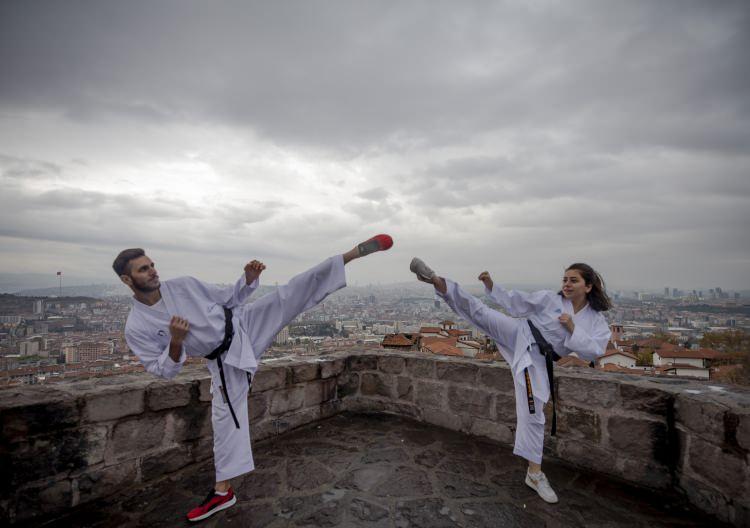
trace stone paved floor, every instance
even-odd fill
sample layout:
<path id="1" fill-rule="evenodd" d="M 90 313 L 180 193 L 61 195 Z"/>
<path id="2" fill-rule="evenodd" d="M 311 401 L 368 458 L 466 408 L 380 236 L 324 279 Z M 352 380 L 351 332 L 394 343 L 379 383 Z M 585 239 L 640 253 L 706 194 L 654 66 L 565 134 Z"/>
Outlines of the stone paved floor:
<path id="1" fill-rule="evenodd" d="M 545 461 L 545 470 L 561 500 L 558 505 L 547 505 L 523 484 L 524 464 L 506 448 L 476 438 L 392 416 L 343 414 L 256 445 L 256 471 L 234 482 L 239 504 L 196 525 L 206 527 L 384 527 L 417 527 L 421 528 L 523 526 L 543 527 L 574 526 L 671 526 L 692 527 L 721 524 L 677 502 L 569 467 L 561 462 Z M 187 526 L 184 516 L 188 508 L 203 498 L 212 484 L 212 463 L 184 471 L 167 482 L 90 506 L 47 526 Z"/>

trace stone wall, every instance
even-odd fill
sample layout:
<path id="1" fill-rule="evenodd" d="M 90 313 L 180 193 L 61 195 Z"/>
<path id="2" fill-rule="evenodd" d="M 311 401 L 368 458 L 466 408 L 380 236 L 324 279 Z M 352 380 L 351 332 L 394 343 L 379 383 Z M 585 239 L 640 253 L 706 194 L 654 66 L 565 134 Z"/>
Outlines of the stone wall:
<path id="1" fill-rule="evenodd" d="M 105 497 L 127 487 L 160 479 L 188 465 L 211 457 L 210 380 L 204 367 L 194 367 L 168 382 L 145 376 L 123 376 L 55 386 L 29 387 L 0 391 L 0 470 L 4 477 L 0 483 L 0 525 L 58 514 L 79 504 Z M 739 525 L 750 525 L 750 394 L 708 389 L 707 384 L 673 379 L 658 380 L 581 370 L 557 369 L 558 436 L 544 439 L 548 455 L 652 489 L 683 492 L 693 504 L 723 520 Z M 255 378 L 249 400 L 252 437 L 257 441 L 344 411 L 392 413 L 511 445 L 515 428 L 515 406 L 512 379 L 505 364 L 386 351 L 361 353 L 353 349 L 351 353 L 301 360 L 264 363 Z"/>

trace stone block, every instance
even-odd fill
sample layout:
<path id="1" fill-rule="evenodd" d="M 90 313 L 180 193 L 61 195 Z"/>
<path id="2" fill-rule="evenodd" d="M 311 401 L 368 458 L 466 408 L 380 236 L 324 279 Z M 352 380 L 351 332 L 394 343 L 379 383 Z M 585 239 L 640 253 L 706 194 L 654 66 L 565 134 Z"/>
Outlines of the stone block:
<path id="1" fill-rule="evenodd" d="M 274 367 L 261 367 L 256 373 L 252 381 L 252 391 L 257 392 L 285 388 L 287 376 L 287 367 L 279 366 Z"/>
<path id="2" fill-rule="evenodd" d="M 496 421 L 507 424 L 515 424 L 517 420 L 515 395 L 513 394 L 509 395 L 504 393 L 495 393 L 495 417 Z"/>
<path id="3" fill-rule="evenodd" d="M 690 440 L 688 456 L 690 469 L 725 493 L 729 492 L 737 499 L 747 492 L 739 483 L 743 483 L 745 488 L 747 487 L 748 467 L 746 459 L 731 453 L 723 451 L 721 447 L 708 442 L 694 435 Z M 730 490 L 735 490 L 733 494 Z"/>
<path id="4" fill-rule="evenodd" d="M 369 396 L 376 395 L 388 398 L 392 398 L 392 381 L 391 376 L 375 373 L 366 372 L 361 374 L 361 381 L 360 390 L 362 395 Z"/>
<path id="5" fill-rule="evenodd" d="M 180 408 L 176 408 L 165 417 L 157 418 L 163 420 L 165 424 L 164 430 L 167 442 L 176 442 L 181 443 L 189 440 L 193 440 L 205 436 L 212 436 L 211 411 L 211 406 L 205 404 L 201 405 L 191 405 Z"/>
<path id="6" fill-rule="evenodd" d="M 206 378 L 199 380 L 199 402 L 208 402 L 212 401 L 211 384 L 211 378 Z"/>
<path id="7" fill-rule="evenodd" d="M 48 433 L 52 430 L 76 425 L 80 420 L 80 414 L 76 400 L 72 397 L 59 392 L 54 394 L 42 393 L 38 395 L 30 394 L 25 391 L 13 392 L 5 389 L 7 400 L 3 399 L 0 409 L 0 425 L 3 439 L 7 442 L 26 441 L 31 434 Z"/>
<path id="8" fill-rule="evenodd" d="M 4 493 L 12 491 L 19 485 L 57 474 L 80 470 L 92 465 L 100 463 L 104 458 L 106 444 L 107 430 L 106 426 L 88 426 L 75 429 L 66 429 L 54 431 L 49 434 L 30 437 L 25 443 L 10 444 L 8 451 L 3 458 L 3 477 L 0 481 L 0 489 Z"/>
<path id="9" fill-rule="evenodd" d="M 148 404 L 148 408 L 154 411 L 184 406 L 190 403 L 191 398 L 192 384 L 183 382 L 183 383 L 158 382 L 150 385 L 147 390 L 146 397 Z"/>
<path id="10" fill-rule="evenodd" d="M 406 358 L 406 367 L 407 371 L 411 376 L 419 378 L 435 378 L 435 368 L 436 360 L 429 358 Z"/>
<path id="11" fill-rule="evenodd" d="M 475 385 L 477 375 L 478 367 L 475 365 L 459 363 L 445 362 L 438 362 L 436 365 L 436 377 L 441 380 L 445 381 Z"/>
<path id="12" fill-rule="evenodd" d="M 728 409 L 725 405 L 709 400 L 702 394 L 679 393 L 675 401 L 675 416 L 678 423 L 711 442 L 717 444 L 723 443 L 725 439 L 724 416 Z"/>
<path id="13" fill-rule="evenodd" d="M 648 488 L 666 490 L 672 488 L 672 475 L 668 467 L 657 463 L 649 462 L 645 462 L 641 459 L 637 459 L 623 458 L 620 471 L 615 470 L 614 474 L 626 480 Z"/>
<path id="14" fill-rule="evenodd" d="M 487 391 L 454 386 L 450 386 L 448 393 L 448 407 L 457 414 L 465 414 L 485 418 L 491 418 L 491 412 L 492 394 Z"/>
<path id="15" fill-rule="evenodd" d="M 165 439 L 166 421 L 163 416 L 151 416 L 144 418 L 136 418 L 116 423 L 113 429 L 112 439 L 107 448 L 107 460 L 113 460 L 125 458 L 133 458 L 140 455 L 145 451 L 161 446 Z"/>
<path id="16" fill-rule="evenodd" d="M 250 394 L 248 400 L 248 407 L 249 419 L 251 423 L 256 422 L 266 416 L 268 409 L 268 393 L 264 392 Z"/>
<path id="17" fill-rule="evenodd" d="M 305 390 L 303 386 L 274 391 L 271 395 L 271 399 L 270 414 L 275 416 L 289 412 L 300 408 L 304 405 Z"/>
<path id="18" fill-rule="evenodd" d="M 360 377 L 358 373 L 344 372 L 337 379 L 337 385 L 338 399 L 342 399 L 357 394 L 359 389 Z"/>
<path id="19" fill-rule="evenodd" d="M 409 401 L 413 401 L 413 383 L 411 378 L 404 376 L 399 376 L 396 381 L 396 390 L 397 398 L 403 400 Z"/>
<path id="20" fill-rule="evenodd" d="M 116 420 L 128 416 L 140 414 L 144 412 L 145 388 L 129 389 L 125 387 L 107 387 L 107 390 L 87 394 L 85 399 L 84 414 L 84 420 L 90 422 Z"/>
<path id="21" fill-rule="evenodd" d="M 668 411 L 674 404 L 674 395 L 668 392 L 658 389 L 648 388 L 637 384 L 623 383 L 620 386 L 620 394 L 622 401 L 622 405 L 624 409 L 633 410 L 665 417 Z"/>
<path id="22" fill-rule="evenodd" d="M 416 388 L 415 402 L 422 407 L 428 407 L 442 409 L 446 409 L 446 384 L 423 381 L 417 381 Z"/>
<path id="23" fill-rule="evenodd" d="M 188 445 L 181 445 L 161 452 L 146 456 L 142 459 L 141 466 L 141 476 L 143 482 L 147 483 L 152 480 L 176 471 L 184 467 L 193 462 L 193 458 Z"/>
<path id="24" fill-rule="evenodd" d="M 601 471 L 605 468 L 612 468 L 616 467 L 618 456 L 617 452 L 611 449 L 606 449 L 589 442 L 576 439 L 557 437 L 556 444 L 556 453 L 558 457 L 574 464 L 597 471 Z"/>
<path id="25" fill-rule="evenodd" d="M 213 457 L 213 435 L 205 436 L 188 443 L 190 449 L 191 455 L 196 462 L 207 460 Z"/>
<path id="26" fill-rule="evenodd" d="M 508 426 L 491 421 L 479 418 L 475 418 L 471 423 L 469 431 L 472 435 L 484 437 L 506 444 L 512 444 L 514 440 L 514 434 Z"/>
<path id="27" fill-rule="evenodd" d="M 378 357 L 378 369 L 383 372 L 391 374 L 400 374 L 404 370 L 406 361 L 403 357 L 388 356 Z"/>
<path id="28" fill-rule="evenodd" d="M 743 449 L 750 451 L 750 414 L 739 414 L 739 423 L 737 427 L 736 434 L 736 438 L 739 446 Z"/>
<path id="29" fill-rule="evenodd" d="M 607 428 L 609 436 L 609 442 L 616 452 L 620 452 L 634 458 L 657 460 L 663 460 L 668 448 L 667 426 L 664 422 L 614 415 L 607 420 Z"/>
<path id="30" fill-rule="evenodd" d="M 442 427 L 450 430 L 459 431 L 462 429 L 463 422 L 460 416 L 444 410 L 429 407 L 427 408 L 422 408 L 422 418 L 424 422 Z"/>
<path id="31" fill-rule="evenodd" d="M 111 495 L 138 482 L 137 477 L 137 468 L 135 460 L 130 460 L 118 464 L 90 471 L 81 475 L 76 478 L 79 495 L 79 499 L 75 506 L 79 503 L 86 503 L 96 499 Z"/>
<path id="32" fill-rule="evenodd" d="M 42 483 L 36 483 L 30 486 L 23 487 L 17 494 L 16 511 L 17 515 L 15 521 L 18 522 L 33 519 L 41 514 L 66 511 L 71 507 L 73 495 L 71 481 L 67 479 L 57 481 L 49 480 Z"/>
<path id="33" fill-rule="evenodd" d="M 336 396 L 336 379 L 327 379 L 309 383 L 305 385 L 305 406 L 315 406 L 335 398 Z"/>
<path id="34" fill-rule="evenodd" d="M 282 434 L 290 430 L 319 420 L 320 418 L 320 407 L 309 407 L 296 412 L 291 412 L 283 415 L 276 418 L 276 434 Z"/>
<path id="35" fill-rule="evenodd" d="M 559 368 L 555 377 L 557 386 L 559 403 L 563 405 L 576 404 L 586 407 L 599 408 L 611 408 L 620 405 L 619 384 L 617 380 L 600 380 L 563 376 L 559 375 Z"/>
<path id="36" fill-rule="evenodd" d="M 292 384 L 298 384 L 314 380 L 320 378 L 320 364 L 316 361 L 311 363 L 305 363 L 293 365 L 289 367 L 291 374 L 291 380 Z"/>
<path id="37" fill-rule="evenodd" d="M 355 355 L 347 357 L 348 370 L 352 371 L 373 370 L 377 370 L 378 358 L 377 356 L 369 355 Z"/>
<path id="38" fill-rule="evenodd" d="M 685 493 L 690 503 L 700 509 L 709 512 L 720 520 L 727 523 L 731 523 L 737 526 L 748 526 L 747 523 L 736 522 L 735 513 L 735 508 L 728 503 L 726 496 L 716 489 L 697 479 L 683 476 L 680 480 L 680 487 Z"/>
<path id="39" fill-rule="evenodd" d="M 500 392 L 510 394 L 514 394 L 515 391 L 513 378 L 509 368 L 483 366 L 483 367 L 479 369 L 479 384 L 493 389 Z"/>
<path id="40" fill-rule="evenodd" d="M 345 359 L 336 359 L 334 360 L 326 361 L 321 363 L 321 378 L 325 379 L 337 376 L 343 372 L 345 367 Z"/>
<path id="41" fill-rule="evenodd" d="M 577 407 L 569 406 L 561 406 L 558 410 L 558 429 L 561 434 L 569 434 L 574 437 L 585 438 L 596 444 L 601 444 L 601 425 L 599 415 L 594 411 Z M 551 403 L 547 407 L 551 408 Z M 547 421 L 551 422 L 551 419 Z"/>

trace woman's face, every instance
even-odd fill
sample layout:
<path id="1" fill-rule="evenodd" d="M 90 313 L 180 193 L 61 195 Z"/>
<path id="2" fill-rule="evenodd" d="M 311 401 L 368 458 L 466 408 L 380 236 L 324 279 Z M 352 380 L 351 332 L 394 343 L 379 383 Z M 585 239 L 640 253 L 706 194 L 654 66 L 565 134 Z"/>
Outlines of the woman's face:
<path id="1" fill-rule="evenodd" d="M 562 280 L 562 291 L 564 297 L 572 301 L 579 301 L 585 299 L 587 293 L 591 291 L 592 287 L 591 285 L 587 285 L 579 270 L 572 269 L 566 271 Z"/>

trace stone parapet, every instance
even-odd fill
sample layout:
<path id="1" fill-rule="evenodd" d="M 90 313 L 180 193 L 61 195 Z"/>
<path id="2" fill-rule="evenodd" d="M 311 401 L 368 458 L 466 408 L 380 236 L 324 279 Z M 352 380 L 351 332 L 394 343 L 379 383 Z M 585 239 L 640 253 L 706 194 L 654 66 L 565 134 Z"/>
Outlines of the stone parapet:
<path id="1" fill-rule="evenodd" d="M 0 524 L 26 523 L 56 515 L 78 505 L 111 495 L 128 487 L 150 483 L 212 456 L 210 376 L 202 366 L 191 366 L 170 382 L 141 375 L 127 375 L 52 386 L 14 388 L 0 391 L 0 466 L 4 477 L 0 482 Z M 673 379 L 656 379 L 572 369 L 556 369 L 558 410 L 558 436 L 545 438 L 546 454 L 637 485 L 659 490 L 674 490 L 685 495 L 696 506 L 722 520 L 738 525 L 750 525 L 750 394 L 733 389 L 711 388 L 704 383 Z M 515 428 L 514 382 L 505 363 L 387 351 L 359 351 L 355 349 L 325 357 L 265 362 L 257 373 L 248 399 L 252 438 L 257 441 L 345 411 L 395 414 L 511 445 Z"/>

